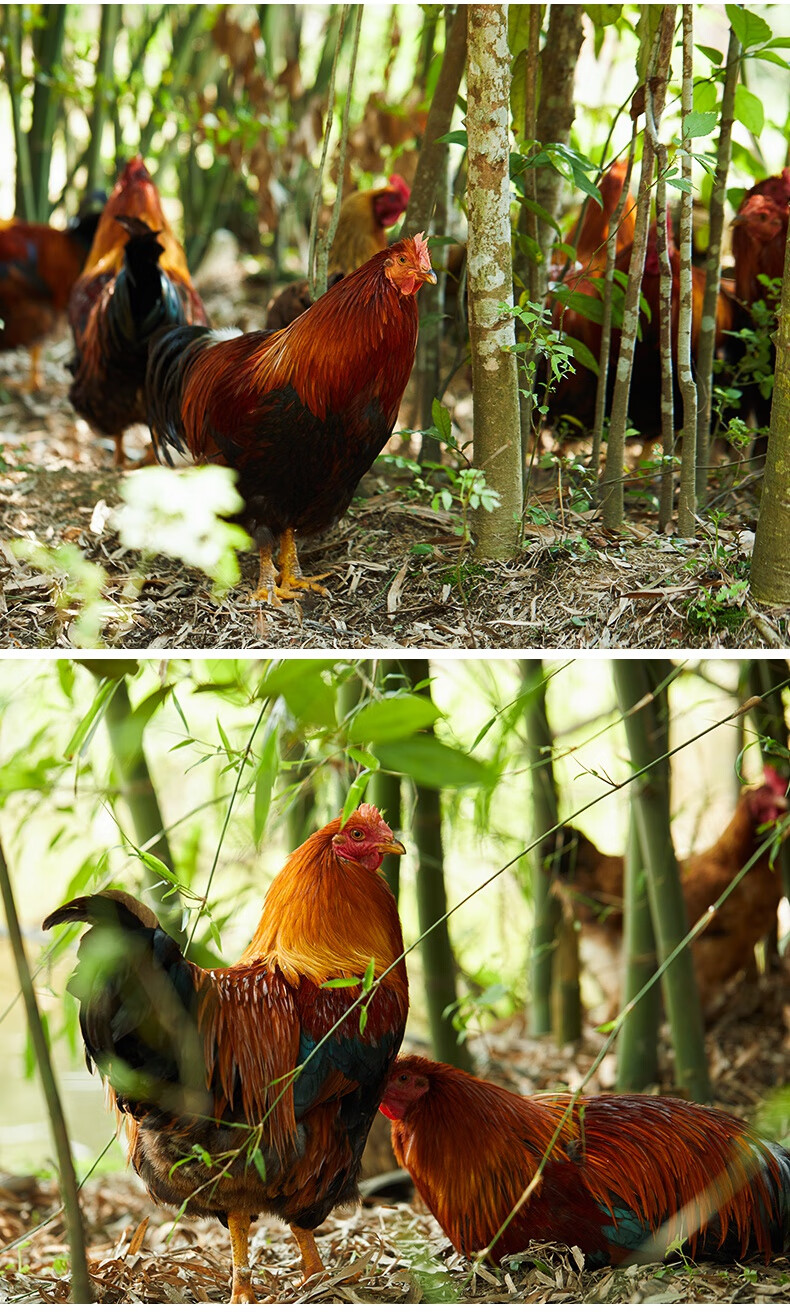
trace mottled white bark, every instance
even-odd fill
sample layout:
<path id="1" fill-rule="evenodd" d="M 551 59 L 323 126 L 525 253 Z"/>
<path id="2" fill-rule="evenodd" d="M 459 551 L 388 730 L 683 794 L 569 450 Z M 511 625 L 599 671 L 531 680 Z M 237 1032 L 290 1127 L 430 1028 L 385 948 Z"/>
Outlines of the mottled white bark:
<path id="1" fill-rule="evenodd" d="M 683 405 L 683 440 L 680 490 L 678 508 L 678 532 L 683 538 L 693 537 L 696 527 L 696 491 L 697 389 L 692 366 L 692 280 L 691 271 L 693 195 L 691 189 L 691 138 L 683 136 L 682 175 L 689 189 L 681 192 L 680 213 L 679 319 L 678 332 L 678 376 Z M 693 5 L 683 5 L 683 70 L 681 104 L 683 122 L 693 109 Z"/>
<path id="2" fill-rule="evenodd" d="M 506 561 L 519 548 L 522 495 L 519 415 L 516 358 L 509 349 L 515 344 L 515 320 L 501 305 L 513 305 L 510 210 L 509 149 L 510 58 L 507 40 L 507 5 L 473 4 L 468 9 L 467 93 L 468 169 L 468 292 L 472 366 L 475 464 L 485 471 L 488 484 L 499 492 L 500 506 L 492 512 L 480 511 L 475 515 L 476 556 Z"/>

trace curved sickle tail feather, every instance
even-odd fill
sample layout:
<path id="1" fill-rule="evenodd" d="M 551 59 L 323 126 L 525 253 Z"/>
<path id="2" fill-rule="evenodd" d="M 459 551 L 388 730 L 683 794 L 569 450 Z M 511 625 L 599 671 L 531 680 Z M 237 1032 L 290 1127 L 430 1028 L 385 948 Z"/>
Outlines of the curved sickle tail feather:
<path id="1" fill-rule="evenodd" d="M 124 248 L 123 264 L 116 277 L 113 295 L 108 304 L 107 319 L 108 348 L 114 358 L 122 358 L 125 353 L 139 353 L 146 350 L 152 335 L 163 327 L 184 324 L 187 318 L 185 307 L 178 287 L 160 265 L 160 259 L 164 251 L 158 232 L 142 219 L 119 214 L 117 221 L 129 236 Z"/>
<path id="2" fill-rule="evenodd" d="M 204 326 L 183 326 L 169 327 L 156 334 L 151 344 L 145 382 L 145 392 L 147 416 L 157 459 L 161 464 L 174 465 L 173 451 L 190 463 L 193 457 L 185 437 L 182 412 L 184 390 L 195 355 L 218 340 L 215 332 Z"/>
<path id="3" fill-rule="evenodd" d="M 50 914 L 43 924 L 44 931 L 66 922 L 88 922 L 91 928 L 80 940 L 77 968 L 67 987 L 80 1003 L 80 1022 L 89 1070 L 95 1065 L 114 1090 L 118 1108 L 137 1117 L 151 1110 L 190 1117 L 211 1112 L 202 1039 L 198 1027 L 198 980 L 202 971 L 185 960 L 177 944 L 159 925 L 151 910 L 123 891 L 109 889 L 98 894 L 75 899 Z"/>

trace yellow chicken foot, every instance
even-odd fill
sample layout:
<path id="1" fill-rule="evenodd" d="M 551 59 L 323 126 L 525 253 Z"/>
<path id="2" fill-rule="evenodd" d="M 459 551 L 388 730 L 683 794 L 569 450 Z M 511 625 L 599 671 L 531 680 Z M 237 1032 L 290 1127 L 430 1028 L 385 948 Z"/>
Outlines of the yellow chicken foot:
<path id="1" fill-rule="evenodd" d="M 259 549 L 260 564 L 258 587 L 252 599 L 268 602 L 274 606 L 281 607 L 277 582 L 277 574 L 273 563 L 271 548 L 263 548 Z"/>
<path id="2" fill-rule="evenodd" d="M 302 1264 L 302 1283 L 317 1274 L 325 1272 L 325 1268 L 316 1244 L 312 1230 L 303 1230 L 291 1224 L 291 1230 L 300 1251 Z"/>
<path id="3" fill-rule="evenodd" d="M 328 573 L 313 577 L 306 577 L 302 575 L 298 559 L 294 533 L 290 528 L 281 535 L 280 544 L 280 569 L 277 592 L 280 598 L 294 598 L 298 595 L 293 591 L 304 590 L 312 591 L 325 595 L 328 591 L 316 582 L 327 577 Z"/>
<path id="4" fill-rule="evenodd" d="M 113 436 L 115 445 L 114 458 L 114 467 L 121 470 L 126 470 L 126 458 L 123 445 L 123 434 L 117 434 Z"/>
<path id="5" fill-rule="evenodd" d="M 249 1245 L 249 1230 L 252 1218 L 248 1214 L 228 1213 L 228 1222 L 232 1251 L 232 1260 L 233 1266 L 231 1304 L 257 1304 L 253 1293 L 248 1249 Z"/>
<path id="6" fill-rule="evenodd" d="M 40 368 L 41 354 L 41 348 L 38 344 L 30 347 L 30 373 L 28 381 L 28 391 L 38 391 L 42 385 L 42 381 Z"/>

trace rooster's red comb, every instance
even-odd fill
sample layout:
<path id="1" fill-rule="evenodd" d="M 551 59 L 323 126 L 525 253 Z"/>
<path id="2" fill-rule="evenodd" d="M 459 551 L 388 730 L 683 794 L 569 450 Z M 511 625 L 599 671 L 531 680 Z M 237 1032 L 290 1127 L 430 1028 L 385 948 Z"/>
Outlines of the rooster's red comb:
<path id="1" fill-rule="evenodd" d="M 782 796 L 786 795 L 788 785 L 788 781 L 781 775 L 773 765 L 766 763 L 764 767 L 764 776 L 765 782 L 775 794 Z"/>
<path id="2" fill-rule="evenodd" d="M 420 269 L 427 270 L 431 269 L 430 255 L 424 233 L 417 233 L 413 239 L 415 251 Z"/>

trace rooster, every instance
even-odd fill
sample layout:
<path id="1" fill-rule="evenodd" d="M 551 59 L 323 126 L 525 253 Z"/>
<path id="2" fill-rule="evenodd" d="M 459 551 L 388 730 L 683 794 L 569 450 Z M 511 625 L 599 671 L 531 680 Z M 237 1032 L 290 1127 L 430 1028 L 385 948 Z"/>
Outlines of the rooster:
<path id="1" fill-rule="evenodd" d="M 740 1259 L 755 1251 L 768 1258 L 790 1247 L 790 1150 L 758 1139 L 737 1117 L 676 1098 L 627 1094 L 572 1097 L 569 1092 L 526 1098 L 447 1065 L 416 1056 L 402 1056 L 392 1070 L 380 1108 L 391 1121 L 394 1153 L 458 1252 L 470 1257 L 490 1246 L 493 1260 L 526 1250 L 532 1242 L 545 1241 L 579 1247 L 593 1266 L 660 1259 L 679 1242 L 692 1258 Z M 510 1223 L 508 1217 L 530 1185 L 533 1189 Z"/>
<path id="2" fill-rule="evenodd" d="M 77 220 L 63 231 L 47 224 L 13 220 L 0 224 L 0 351 L 29 346 L 32 355 L 28 389 L 33 392 L 41 387 L 40 357 L 42 340 L 52 333 L 61 317 L 65 315 L 70 293 L 85 263 L 101 213 L 87 207 Z M 106 198 L 101 194 L 102 204 Z"/>
<path id="3" fill-rule="evenodd" d="M 661 371 L 659 313 L 660 273 L 656 227 L 653 223 L 648 234 L 641 293 L 642 307 L 639 322 L 639 335 L 635 348 L 628 416 L 642 433 L 652 437 L 660 432 Z M 577 363 L 575 373 L 562 381 L 550 399 L 551 416 L 570 415 L 583 424 L 591 424 L 593 420 L 597 382 L 591 371 Z M 555 311 L 555 320 L 568 336 L 583 343 L 598 361 L 602 341 L 600 316 L 595 320 L 572 306 Z M 679 279 L 680 253 L 674 243 L 668 214 L 668 245 L 671 273 L 671 335 L 676 415 L 682 404 L 677 381 L 677 351 L 679 320 Z M 723 351 L 726 335 L 735 322 L 735 307 L 730 283 L 726 279 L 721 283 L 716 312 L 716 351 Z M 694 266 L 691 271 L 692 285 L 692 356 L 696 357 L 701 326 L 706 272 Z M 602 302 L 599 279 L 582 274 L 569 282 L 570 290 Z M 618 250 L 615 262 L 616 272 L 627 277 L 633 248 L 630 242 Z M 615 363 L 619 354 L 620 329 L 612 328 L 612 359 Z M 608 405 L 614 384 L 614 371 L 610 371 Z M 557 295 L 560 302 L 564 294 L 560 291 Z"/>
<path id="4" fill-rule="evenodd" d="M 782 280 L 788 231 L 788 206 L 790 202 L 790 168 L 785 168 L 782 173 L 763 180 L 747 191 L 732 224 L 732 244 L 735 272 L 735 290 L 738 303 L 735 328 L 741 331 L 754 329 L 751 307 L 761 300 L 771 309 L 777 309 L 777 298 L 761 283 L 761 276 L 774 280 Z M 740 413 L 746 418 L 753 412 L 757 426 L 766 426 L 770 420 L 771 398 L 764 396 L 759 387 L 745 383 Z M 744 353 L 742 345 L 735 340 L 728 354 L 732 364 L 736 366 Z M 770 347 L 770 369 L 775 363 L 775 347 Z"/>
<path id="5" fill-rule="evenodd" d="M 174 329 L 158 335 L 147 374 L 148 417 L 158 461 L 172 465 L 172 450 L 199 464 L 210 462 L 232 466 L 239 474 L 239 490 L 245 502 L 244 518 L 260 550 L 260 575 L 257 597 L 275 602 L 296 597 L 299 590 L 325 591 L 316 579 L 300 574 L 294 533 L 315 534 L 346 512 L 356 487 L 391 435 L 414 359 L 419 321 L 415 296 L 423 282 L 436 282 L 424 237 L 419 234 L 376 254 L 358 270 L 341 280 L 291 325 L 275 333 L 261 331 L 232 337 L 198 327 Z M 280 573 L 275 575 L 271 549 L 280 538 Z"/>
<path id="6" fill-rule="evenodd" d="M 347 274 L 358 268 L 387 245 L 386 229 L 391 228 L 405 211 L 410 198 L 410 188 L 398 174 L 392 174 L 386 187 L 353 192 L 344 199 L 341 206 L 335 235 L 330 252 L 328 270 L 328 286 L 332 285 Z M 290 283 L 271 300 L 267 309 L 266 329 L 278 330 L 290 324 L 312 304 L 307 279 Z"/>
<path id="7" fill-rule="evenodd" d="M 741 970 L 752 964 L 756 944 L 772 929 L 783 890 L 780 873 L 767 851 L 752 866 L 691 946 L 701 1001 L 708 1010 L 727 983 Z M 690 856 L 681 863 L 681 877 L 690 928 L 706 913 L 766 839 L 766 829 L 787 813 L 786 782 L 771 766 L 766 764 L 764 784 L 744 791 L 723 834 L 705 851 Z M 575 897 L 574 914 L 585 926 L 585 931 L 612 954 L 618 954 L 621 945 L 624 878 L 623 858 L 601 853 L 589 839 L 573 827 L 564 827 L 557 876 Z"/>
<path id="8" fill-rule="evenodd" d="M 75 377 L 68 395 L 74 407 L 97 431 L 114 436 L 116 466 L 124 466 L 123 433 L 128 426 L 146 421 L 143 387 L 150 338 L 155 330 L 170 325 L 208 324 L 207 314 L 192 284 L 184 254 L 165 217 L 159 195 L 140 155 L 125 167 L 104 209 L 84 272 L 72 290 L 68 309 L 76 350 L 72 368 Z"/>
<path id="9" fill-rule="evenodd" d="M 79 967 L 68 988 L 80 1002 L 80 1022 L 89 1067 L 96 1064 L 126 1125 L 131 1161 L 155 1200 L 199 1216 L 215 1216 L 229 1227 L 233 1261 L 232 1302 L 254 1301 L 247 1251 L 250 1222 L 262 1211 L 288 1222 L 301 1253 L 305 1279 L 324 1268 L 312 1233 L 335 1206 L 354 1198 L 362 1150 L 406 1024 L 408 989 L 397 906 L 379 869 L 384 855 L 405 852 L 373 805 L 361 804 L 342 826 L 339 817 L 318 831 L 291 855 L 267 892 L 260 921 L 247 950 L 233 966 L 208 972 L 187 960 L 147 907 L 119 889 L 69 901 L 45 919 L 45 930 L 69 921 L 92 924 L 79 946 Z M 366 1016 L 349 1009 L 361 999 L 358 986 L 322 989 L 335 979 L 363 979 L 372 963 L 380 981 L 366 1001 Z"/>

